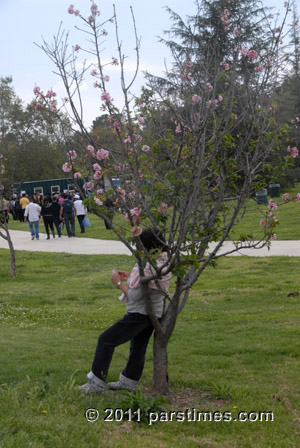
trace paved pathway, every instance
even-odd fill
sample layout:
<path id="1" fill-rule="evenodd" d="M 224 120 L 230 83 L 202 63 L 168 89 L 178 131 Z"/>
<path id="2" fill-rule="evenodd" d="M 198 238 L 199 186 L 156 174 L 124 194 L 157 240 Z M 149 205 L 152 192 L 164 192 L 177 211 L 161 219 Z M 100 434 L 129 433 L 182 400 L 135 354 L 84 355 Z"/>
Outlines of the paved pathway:
<path id="1" fill-rule="evenodd" d="M 75 254 L 120 254 L 130 255 L 130 251 L 119 241 L 103 240 L 88 238 L 77 238 L 75 237 L 69 238 L 65 236 L 53 238 L 46 240 L 46 234 L 40 234 L 40 240 L 32 240 L 29 231 L 10 231 L 10 232 L 14 246 L 16 250 L 51 252 L 63 252 Z M 300 256 L 300 241 L 273 241 L 269 251 L 268 248 L 258 249 L 248 249 L 242 250 L 231 255 L 235 256 L 241 255 L 254 256 Z M 223 253 L 234 247 L 231 242 L 226 242 L 220 252 Z M 0 248 L 8 248 L 7 241 L 0 237 Z"/>

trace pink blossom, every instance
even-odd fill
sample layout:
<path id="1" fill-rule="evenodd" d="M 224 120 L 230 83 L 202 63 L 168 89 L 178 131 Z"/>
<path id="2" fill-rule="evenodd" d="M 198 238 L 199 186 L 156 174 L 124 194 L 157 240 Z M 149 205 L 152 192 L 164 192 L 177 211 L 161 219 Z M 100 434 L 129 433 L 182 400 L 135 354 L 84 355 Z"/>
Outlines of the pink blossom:
<path id="1" fill-rule="evenodd" d="M 96 191 L 97 194 L 102 195 L 104 192 L 105 191 L 101 188 Z"/>
<path id="2" fill-rule="evenodd" d="M 70 162 L 66 162 L 68 163 L 63 164 L 62 168 L 64 172 L 70 172 L 72 169 L 72 164 Z"/>
<path id="3" fill-rule="evenodd" d="M 189 73 L 185 71 L 181 76 L 181 79 L 184 81 L 192 81 L 192 78 Z"/>
<path id="4" fill-rule="evenodd" d="M 300 202 L 300 193 L 297 193 L 296 200 L 296 202 Z"/>
<path id="5" fill-rule="evenodd" d="M 284 201 L 288 201 L 290 198 L 290 197 L 288 193 L 284 193 L 282 196 L 282 198 Z"/>
<path id="6" fill-rule="evenodd" d="M 139 122 L 139 123 L 143 125 L 145 122 L 144 118 L 140 116 L 137 117 L 137 118 Z"/>
<path id="7" fill-rule="evenodd" d="M 75 51 L 78 52 L 80 50 L 80 46 L 77 44 L 75 47 Z"/>
<path id="8" fill-rule="evenodd" d="M 201 97 L 199 95 L 195 94 L 192 96 L 192 103 L 195 104 L 201 101 Z"/>
<path id="9" fill-rule="evenodd" d="M 77 154 L 75 150 L 71 150 L 70 152 L 69 150 L 69 155 L 72 160 L 75 160 L 77 158 Z"/>
<path id="10" fill-rule="evenodd" d="M 240 31 L 236 26 L 233 31 L 233 33 L 235 37 L 239 36 L 240 32 Z"/>
<path id="11" fill-rule="evenodd" d="M 242 55 L 246 56 L 247 54 L 248 56 L 248 49 L 247 48 L 243 46 L 241 51 Z"/>
<path id="12" fill-rule="evenodd" d="M 74 6 L 75 5 L 70 5 L 68 9 L 68 13 L 70 14 L 74 14 L 75 13 Z"/>
<path id="13" fill-rule="evenodd" d="M 125 198 L 126 194 L 125 190 L 119 187 L 117 188 L 117 192 L 121 197 L 121 198 L 125 203 Z"/>
<path id="14" fill-rule="evenodd" d="M 129 135 L 122 141 L 125 143 L 131 143 L 132 141 L 131 140 L 131 136 Z"/>
<path id="15" fill-rule="evenodd" d="M 269 202 L 269 205 L 268 206 L 270 210 L 276 210 L 278 206 L 276 202 L 275 201 L 271 199 Z"/>
<path id="16" fill-rule="evenodd" d="M 218 101 L 222 102 L 223 100 L 223 96 L 221 95 L 218 96 Z"/>
<path id="17" fill-rule="evenodd" d="M 251 49 L 253 50 L 249 50 L 247 54 L 247 56 L 251 59 L 256 59 L 258 56 L 258 54 L 255 50 Z"/>
<path id="18" fill-rule="evenodd" d="M 118 131 L 121 131 L 121 127 L 120 123 L 116 122 L 114 122 L 113 125 L 114 129 Z"/>
<path id="19" fill-rule="evenodd" d="M 188 68 L 192 68 L 193 66 L 193 62 L 191 61 L 187 61 L 186 65 Z"/>
<path id="20" fill-rule="evenodd" d="M 101 100 L 107 103 L 110 103 L 112 100 L 109 93 L 107 92 L 103 93 L 101 96 Z"/>
<path id="21" fill-rule="evenodd" d="M 284 7 L 285 9 L 288 5 L 288 1 L 285 1 L 284 3 Z"/>
<path id="22" fill-rule="evenodd" d="M 98 163 L 94 163 L 93 165 L 93 169 L 96 171 L 101 171 L 102 168 L 101 167 Z"/>
<path id="23" fill-rule="evenodd" d="M 257 66 L 256 65 L 255 70 L 261 72 L 263 71 L 263 66 L 261 65 Z"/>
<path id="24" fill-rule="evenodd" d="M 112 57 L 112 65 L 117 65 L 115 66 L 119 65 L 118 59 L 114 57 Z"/>
<path id="25" fill-rule="evenodd" d="M 106 150 L 102 148 L 101 149 L 97 151 L 96 156 L 96 157 L 98 160 L 102 160 L 108 157 L 109 157 L 109 151 Z"/>
<path id="26" fill-rule="evenodd" d="M 222 65 L 227 72 L 230 68 L 229 64 L 227 62 L 223 61 L 220 63 L 221 67 Z"/>
<path id="27" fill-rule="evenodd" d="M 181 133 L 181 127 L 179 123 L 176 127 L 175 132 L 177 133 Z"/>
<path id="28" fill-rule="evenodd" d="M 3 186 L 1 183 L 0 188 L 1 191 L 4 190 L 4 184 Z"/>
<path id="29" fill-rule="evenodd" d="M 129 215 L 133 222 L 136 222 L 141 213 L 141 208 L 139 207 L 135 207 L 129 211 L 129 214 L 128 213 L 125 215 L 125 219 L 126 221 L 130 221 Z"/>
<path id="30" fill-rule="evenodd" d="M 299 152 L 297 148 L 296 147 L 292 147 L 294 148 L 291 148 L 291 156 L 294 158 L 298 156 Z"/>
<path id="31" fill-rule="evenodd" d="M 90 76 L 97 76 L 98 74 L 97 70 L 95 69 L 93 69 L 90 74 L 92 75 Z"/>
<path id="32" fill-rule="evenodd" d="M 103 204 L 103 203 L 98 197 L 94 196 L 94 200 L 97 205 L 102 206 Z"/>
<path id="33" fill-rule="evenodd" d="M 263 226 L 265 225 L 265 220 L 261 219 L 260 221 L 260 225 Z"/>
<path id="34" fill-rule="evenodd" d="M 212 91 L 213 90 L 213 86 L 209 83 L 207 83 L 206 86 L 209 91 Z"/>
<path id="35" fill-rule="evenodd" d="M 94 183 L 92 182 L 87 182 L 86 187 L 91 190 L 94 188 Z"/>
<path id="36" fill-rule="evenodd" d="M 150 151 L 150 147 L 147 145 L 143 145 L 142 149 L 140 149 L 144 152 L 149 152 Z"/>
<path id="37" fill-rule="evenodd" d="M 137 237 L 138 236 L 142 233 L 142 228 L 138 226 L 135 226 L 131 228 L 131 233 L 135 236 Z"/>
<path id="38" fill-rule="evenodd" d="M 87 147 L 88 151 L 93 152 L 95 151 L 95 149 L 92 145 L 88 145 Z"/>
<path id="39" fill-rule="evenodd" d="M 272 234 L 271 238 L 272 240 L 276 240 L 277 239 L 277 235 L 275 233 L 273 234 Z"/>
<path id="40" fill-rule="evenodd" d="M 77 173 L 74 173 L 74 178 L 77 179 L 81 178 L 82 176 L 83 175 L 79 172 L 75 172 Z"/>
<path id="41" fill-rule="evenodd" d="M 79 10 L 75 10 L 74 13 L 75 16 L 77 16 L 81 13 L 80 12 Z"/>
<path id="42" fill-rule="evenodd" d="M 101 179 L 102 176 L 101 171 L 97 171 L 99 170 L 95 171 L 94 176 L 93 176 L 95 180 L 97 180 Z"/>
<path id="43" fill-rule="evenodd" d="M 142 136 L 138 134 L 135 134 L 134 137 L 136 142 L 138 142 L 138 143 L 142 141 Z"/>
<path id="44" fill-rule="evenodd" d="M 2 159 L 4 157 L 3 154 L 0 153 L 0 159 Z"/>
<path id="45" fill-rule="evenodd" d="M 160 208 L 158 208 L 158 212 L 161 213 L 165 213 L 165 215 L 168 211 L 168 205 L 166 203 L 162 203 Z"/>
<path id="46" fill-rule="evenodd" d="M 131 191 L 129 194 L 129 197 L 132 199 L 135 197 L 136 193 L 135 191 Z"/>
<path id="47" fill-rule="evenodd" d="M 34 93 L 37 97 L 40 93 L 40 87 L 36 86 L 33 90 Z"/>

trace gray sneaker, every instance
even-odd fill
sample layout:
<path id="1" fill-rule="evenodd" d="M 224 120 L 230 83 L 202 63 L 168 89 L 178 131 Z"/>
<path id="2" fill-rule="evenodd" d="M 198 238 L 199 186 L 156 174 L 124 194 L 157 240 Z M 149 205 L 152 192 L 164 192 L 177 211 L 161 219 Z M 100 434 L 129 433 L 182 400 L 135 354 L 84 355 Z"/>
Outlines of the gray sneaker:
<path id="1" fill-rule="evenodd" d="M 78 386 L 79 391 L 80 391 L 86 394 L 101 394 L 105 392 L 106 388 L 106 383 L 100 379 L 96 377 L 93 378 L 88 380 L 88 382 L 80 386 Z"/>
<path id="2" fill-rule="evenodd" d="M 125 375 L 120 374 L 119 381 L 115 382 L 111 382 L 107 384 L 108 389 L 116 391 L 121 390 L 125 390 L 130 392 L 134 394 L 136 394 L 139 383 L 139 381 L 133 380 L 124 376 Z"/>

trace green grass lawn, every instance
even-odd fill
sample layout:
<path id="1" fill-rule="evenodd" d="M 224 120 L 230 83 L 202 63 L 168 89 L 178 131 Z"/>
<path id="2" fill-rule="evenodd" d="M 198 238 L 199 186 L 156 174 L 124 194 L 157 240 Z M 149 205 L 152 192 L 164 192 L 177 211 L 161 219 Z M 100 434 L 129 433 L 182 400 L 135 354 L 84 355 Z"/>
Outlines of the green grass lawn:
<path id="1" fill-rule="evenodd" d="M 124 314 L 124 305 L 118 301 L 118 291 L 110 284 L 110 274 L 113 266 L 129 270 L 134 260 L 126 256 L 92 256 L 17 252 L 17 279 L 9 278 L 9 251 L 0 249 L 0 325 L 1 349 L 0 392 L 0 446 L 5 448 L 34 447 L 64 448 L 75 447 L 153 447 L 254 448 L 299 447 L 300 413 L 299 371 L 300 367 L 300 296 L 286 297 L 287 293 L 300 290 L 298 275 L 300 259 L 285 257 L 260 258 L 236 257 L 219 261 L 216 268 L 209 267 L 195 286 L 188 302 L 180 316 L 169 346 L 169 368 L 171 393 L 165 406 L 167 411 L 183 411 L 194 408 L 198 411 L 229 411 L 235 417 L 239 411 L 273 411 L 275 422 L 159 422 L 151 426 L 144 423 L 104 421 L 106 408 L 117 409 L 121 394 L 108 392 L 103 396 L 84 396 L 74 390 L 75 386 L 85 381 L 85 374 L 89 371 L 99 333 Z M 126 361 L 128 349 L 127 345 L 117 348 L 110 369 L 108 380 L 116 380 Z M 146 397 L 149 393 L 152 371 L 152 353 L 149 345 L 146 364 L 142 379 L 141 390 Z M 85 412 L 89 407 L 99 410 L 99 419 L 93 423 L 86 422 Z"/>

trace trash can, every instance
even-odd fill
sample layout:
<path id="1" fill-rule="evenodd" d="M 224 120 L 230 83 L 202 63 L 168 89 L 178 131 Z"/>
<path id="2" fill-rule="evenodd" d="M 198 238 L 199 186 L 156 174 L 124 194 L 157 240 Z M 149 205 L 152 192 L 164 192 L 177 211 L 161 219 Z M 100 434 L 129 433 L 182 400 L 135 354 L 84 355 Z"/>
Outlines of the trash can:
<path id="1" fill-rule="evenodd" d="M 256 198 L 257 204 L 269 205 L 268 204 L 268 202 L 267 189 L 262 189 L 256 193 Z"/>
<path id="2" fill-rule="evenodd" d="M 280 184 L 270 184 L 269 187 L 269 191 L 271 198 L 281 197 L 280 196 Z"/>

